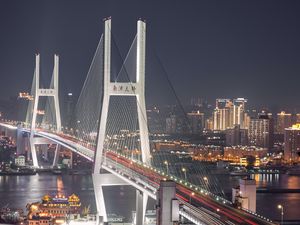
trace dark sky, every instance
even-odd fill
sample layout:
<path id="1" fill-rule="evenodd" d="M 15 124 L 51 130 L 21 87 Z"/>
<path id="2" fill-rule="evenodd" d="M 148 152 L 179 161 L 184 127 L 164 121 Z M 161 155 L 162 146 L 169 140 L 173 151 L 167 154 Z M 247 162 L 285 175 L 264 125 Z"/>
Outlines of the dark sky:
<path id="1" fill-rule="evenodd" d="M 155 0 L 141 1 L 122 0 L 116 1 L 84 0 L 0 0 L 0 7 L 0 95 L 4 98 L 14 95 L 20 91 L 28 90 L 30 86 L 34 68 L 34 53 L 41 52 L 43 80 L 49 79 L 53 64 L 53 53 L 59 53 L 61 58 L 60 74 L 61 78 L 61 85 L 67 91 L 78 92 L 85 78 L 90 63 L 102 31 L 102 18 L 112 16 L 113 31 L 122 52 L 127 50 L 136 31 L 136 20 L 141 17 L 147 20 L 147 40 L 150 47 L 154 49 L 164 65 L 180 97 L 185 100 L 191 96 L 201 96 L 211 101 L 218 97 L 246 97 L 252 105 L 284 106 L 299 107 L 300 87 L 300 1 L 252 0 L 245 1 L 237 0 L 204 1 L 200 0 Z"/>

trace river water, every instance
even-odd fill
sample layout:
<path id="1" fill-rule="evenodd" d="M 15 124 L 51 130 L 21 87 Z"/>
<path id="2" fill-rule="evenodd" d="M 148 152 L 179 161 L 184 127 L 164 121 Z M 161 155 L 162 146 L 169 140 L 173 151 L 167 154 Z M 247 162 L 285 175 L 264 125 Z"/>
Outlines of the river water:
<path id="1" fill-rule="evenodd" d="M 10 207 L 21 208 L 25 209 L 26 204 L 29 202 L 40 201 L 43 195 L 48 194 L 54 195 L 58 192 L 68 194 L 76 193 L 80 198 L 83 205 L 86 206 L 90 205 L 91 211 L 95 212 L 95 203 L 92 180 L 91 176 L 87 175 L 54 175 L 45 173 L 32 176 L 0 176 L 0 207 L 9 204 Z M 268 193 L 257 193 L 257 212 L 272 219 L 280 220 L 280 212 L 277 208 L 278 203 L 284 206 L 285 213 L 284 218 L 291 220 L 300 220 L 300 194 L 296 193 L 283 194 L 281 193 L 272 194 Z M 120 186 L 118 187 L 111 187 L 104 189 L 108 213 L 114 213 L 125 216 L 129 221 L 135 206 L 135 190 L 129 186 Z M 280 175 L 254 175 L 258 187 L 295 188 L 300 189 L 300 176 L 289 176 L 284 174 Z M 218 179 L 224 187 L 225 192 L 229 194 L 232 186 L 238 185 L 238 177 L 223 176 Z M 151 200 L 148 206 L 151 210 L 154 206 L 154 202 Z"/>

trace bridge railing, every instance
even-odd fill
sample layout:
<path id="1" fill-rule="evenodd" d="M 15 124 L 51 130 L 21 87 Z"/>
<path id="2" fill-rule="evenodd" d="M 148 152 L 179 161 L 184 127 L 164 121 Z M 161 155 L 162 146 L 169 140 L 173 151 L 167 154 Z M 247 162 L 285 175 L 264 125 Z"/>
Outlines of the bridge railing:
<path id="1" fill-rule="evenodd" d="M 220 219 L 221 219 L 219 215 L 215 213 L 209 211 L 202 208 L 199 208 L 194 206 L 179 198 L 178 199 L 178 200 L 181 206 L 180 207 L 179 213 L 184 217 L 186 218 L 195 224 L 199 224 L 201 225 L 205 224 L 216 225 L 222 225 L 225 223 L 220 223 Z"/>
<path id="2" fill-rule="evenodd" d="M 144 178 L 146 177 L 138 173 L 132 169 L 125 166 L 105 156 L 104 159 L 103 164 L 107 166 L 112 166 L 117 169 L 117 170 L 127 174 L 130 177 L 134 177 L 136 181 L 137 181 L 144 184 L 142 185 L 148 185 L 146 186 L 153 190 L 153 192 L 156 192 L 159 187 L 159 184 L 157 184 Z"/>
<path id="3" fill-rule="evenodd" d="M 143 163 L 140 161 L 134 160 L 127 156 L 118 152 L 112 151 L 113 152 L 118 155 L 132 161 L 132 162 L 149 169 L 155 172 L 169 180 L 172 180 L 181 185 L 182 185 L 191 190 L 191 193 L 196 193 L 203 196 L 208 197 L 217 202 L 220 204 L 228 205 L 229 207 L 233 207 L 233 203 L 232 202 L 213 193 L 212 193 L 205 189 L 189 182 L 182 179 L 176 176 L 169 174 L 168 174 L 164 171 Z M 239 208 L 242 210 L 256 217 L 269 223 L 274 223 L 270 219 L 263 216 L 253 211 L 242 208 Z"/>
<path id="4" fill-rule="evenodd" d="M 163 170 L 156 168 L 151 165 L 147 165 L 143 163 L 140 161 L 132 159 L 129 157 L 125 155 L 118 152 L 113 151 L 114 153 L 119 155 L 130 160 L 135 163 L 139 164 L 141 166 L 146 167 L 163 176 L 167 179 L 172 180 L 188 188 L 196 193 L 214 198 L 216 200 L 223 203 L 223 204 L 227 204 L 232 206 L 232 202 L 213 193 L 209 191 L 204 188 L 189 182 L 181 178 L 171 174 L 167 174 L 167 172 Z"/>

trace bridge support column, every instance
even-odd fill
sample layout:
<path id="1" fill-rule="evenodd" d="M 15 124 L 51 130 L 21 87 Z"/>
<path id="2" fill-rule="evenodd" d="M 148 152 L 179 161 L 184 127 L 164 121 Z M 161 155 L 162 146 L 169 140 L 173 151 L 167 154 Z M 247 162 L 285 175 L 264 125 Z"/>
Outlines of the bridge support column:
<path id="1" fill-rule="evenodd" d="M 49 157 L 48 159 L 48 145 L 42 145 L 41 147 L 43 158 L 45 161 L 48 161 Z"/>
<path id="2" fill-rule="evenodd" d="M 148 196 L 147 194 L 142 192 L 138 190 L 136 190 L 136 219 L 135 224 L 137 225 L 141 224 L 141 225 L 145 223 L 145 217 L 147 205 L 148 200 Z"/>
<path id="3" fill-rule="evenodd" d="M 34 168 L 39 166 L 37 154 L 37 149 L 36 145 L 40 145 L 43 147 L 39 148 L 44 153 L 47 155 L 48 153 L 48 147 L 47 145 L 52 144 L 53 144 L 53 141 L 49 140 L 45 138 L 39 137 L 34 137 L 34 136 L 33 132 L 31 132 L 29 140 L 30 144 L 31 154 L 31 156 Z M 47 146 L 47 149 L 45 149 L 46 147 Z"/>
<path id="4" fill-rule="evenodd" d="M 105 223 L 103 222 L 107 222 L 107 216 L 105 204 L 103 190 L 103 186 L 101 180 L 101 174 L 92 174 L 95 197 L 97 210 L 97 225 L 101 225 Z"/>
<path id="5" fill-rule="evenodd" d="M 111 186 L 130 185 L 118 177 L 112 174 L 108 173 L 95 173 L 95 172 L 92 174 L 95 196 L 97 211 L 97 224 L 105 224 L 106 221 L 107 223 L 107 215 L 103 191 L 103 187 L 106 186 Z"/>
<path id="6" fill-rule="evenodd" d="M 99 123 L 97 142 L 94 163 L 94 172 L 93 177 L 94 187 L 97 205 L 97 211 L 99 216 L 99 220 L 107 221 L 106 211 L 103 194 L 103 177 L 106 174 L 101 174 L 101 168 L 105 159 L 103 155 L 105 139 L 110 96 L 136 96 L 138 120 L 140 135 L 142 158 L 143 163 L 150 165 L 151 161 L 149 139 L 145 101 L 145 55 L 146 47 L 145 49 L 146 37 L 146 23 L 140 20 L 137 23 L 137 40 L 136 73 L 136 82 L 111 82 L 111 19 L 106 19 L 104 25 L 105 29 L 104 34 L 104 66 L 103 71 L 104 75 L 103 80 L 103 90 L 101 116 Z M 144 224 L 148 195 L 144 193 L 137 191 L 136 206 L 136 224 L 140 225 Z M 109 178 L 108 186 L 114 185 L 113 178 Z"/>
<path id="7" fill-rule="evenodd" d="M 17 129 L 16 142 L 17 150 L 17 154 L 20 155 L 25 153 L 25 149 L 23 135 L 21 129 L 21 128 L 19 125 Z"/>
<path id="8" fill-rule="evenodd" d="M 70 155 L 70 160 L 69 169 L 73 169 L 73 154 L 75 153 L 71 152 Z"/>
<path id="9" fill-rule="evenodd" d="M 179 205 L 175 203 L 178 203 L 176 199 L 176 183 L 172 181 L 161 181 L 159 190 L 157 194 L 157 207 L 158 205 L 157 212 L 157 225 L 172 225 L 179 220 Z"/>
<path id="10" fill-rule="evenodd" d="M 57 143 L 55 151 L 54 156 L 52 167 L 58 166 L 57 165 L 59 158 L 60 147 Z"/>
<path id="11" fill-rule="evenodd" d="M 56 122 L 56 132 L 60 132 L 61 130 L 61 123 L 59 103 L 58 92 L 59 84 L 58 86 L 59 66 L 59 57 L 58 55 L 54 55 L 54 59 L 53 80 L 53 87 L 47 88 L 49 89 L 40 88 L 39 84 L 40 70 L 40 56 L 38 53 L 36 56 L 35 65 L 35 69 L 34 80 L 35 86 L 34 93 L 34 100 L 31 123 L 30 145 L 31 149 L 32 158 L 34 167 L 38 167 L 38 163 L 36 149 L 36 140 L 35 133 L 37 121 L 38 109 L 39 98 L 43 96 L 46 97 L 53 97 L 54 99 L 55 114 Z"/>
<path id="12" fill-rule="evenodd" d="M 33 166 L 37 168 L 38 167 L 39 167 L 38 163 L 37 154 L 36 147 L 34 142 L 34 138 L 33 135 L 34 137 L 33 131 L 30 136 L 30 143 L 31 157 L 33 164 Z"/>

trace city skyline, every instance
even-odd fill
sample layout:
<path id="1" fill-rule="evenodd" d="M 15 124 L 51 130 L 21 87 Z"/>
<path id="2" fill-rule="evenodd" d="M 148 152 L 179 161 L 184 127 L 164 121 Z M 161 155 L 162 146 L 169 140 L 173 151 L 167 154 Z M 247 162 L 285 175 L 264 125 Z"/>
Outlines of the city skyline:
<path id="1" fill-rule="evenodd" d="M 273 108 L 288 108 L 292 109 L 300 107 L 297 101 L 297 75 L 300 71 L 298 64 L 299 58 L 298 51 L 300 47 L 298 41 L 300 34 L 298 29 L 300 21 L 298 13 L 300 3 L 289 1 L 255 1 L 247 2 L 231 1 L 226 3 L 219 1 L 207 1 L 184 3 L 180 1 L 167 1 L 163 3 L 156 1 L 149 3 L 145 2 L 131 1 L 129 5 L 120 1 L 101 2 L 93 1 L 83 5 L 81 1 L 73 1 L 71 5 L 61 1 L 30 1 L 25 3 L 14 1 L 3 1 L 1 9 L 2 18 L 0 24 L 4 31 L 0 39 L 0 72 L 3 83 L 11 83 L 10 88 L 4 84 L 0 91 L 2 98 L 16 96 L 18 92 L 29 90 L 33 71 L 34 54 L 40 52 L 42 59 L 41 64 L 42 76 L 46 84 L 50 78 L 52 65 L 50 60 L 55 52 L 61 56 L 61 91 L 78 93 L 84 80 L 97 43 L 103 30 L 102 19 L 112 15 L 116 40 L 123 57 L 126 53 L 134 35 L 133 25 L 138 17 L 145 18 L 149 32 L 147 38 L 150 48 L 149 52 L 154 52 L 162 63 L 179 97 L 183 101 L 193 96 L 202 96 L 211 102 L 220 97 L 246 97 L 253 106 L 265 106 Z M 67 82 L 70 78 L 74 81 L 72 85 Z"/>

